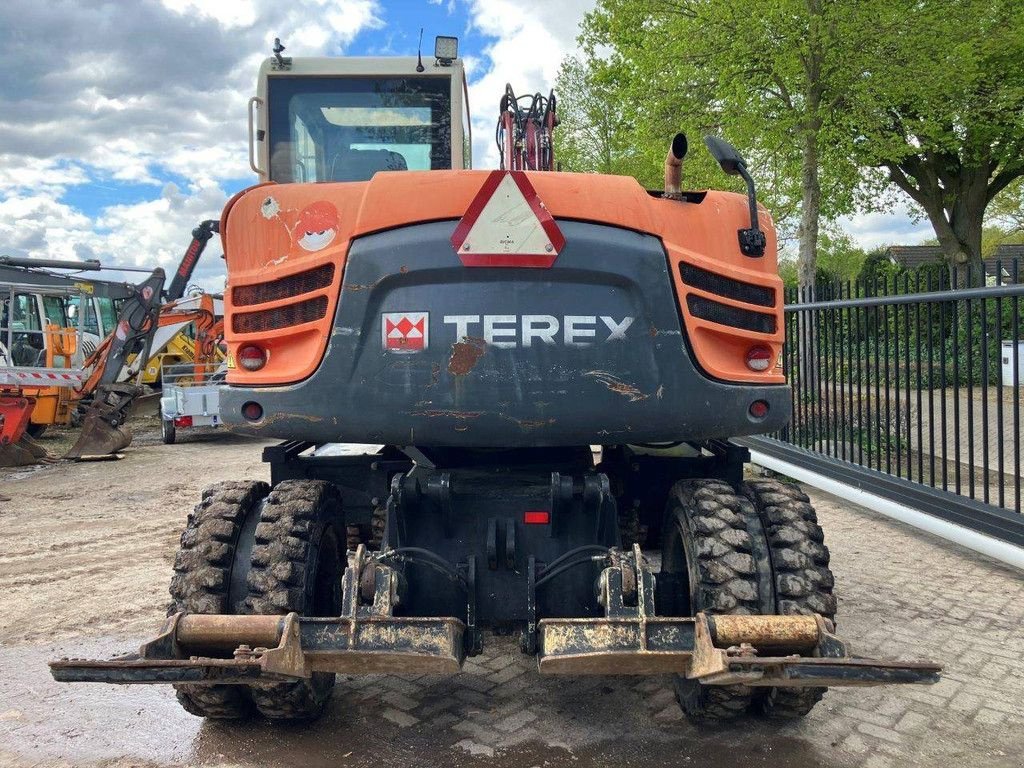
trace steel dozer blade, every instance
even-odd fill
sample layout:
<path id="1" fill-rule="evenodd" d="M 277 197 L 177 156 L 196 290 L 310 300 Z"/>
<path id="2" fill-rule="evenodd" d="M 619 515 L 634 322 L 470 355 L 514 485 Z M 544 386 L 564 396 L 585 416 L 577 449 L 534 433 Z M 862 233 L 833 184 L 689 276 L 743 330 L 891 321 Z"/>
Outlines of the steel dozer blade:
<path id="1" fill-rule="evenodd" d="M 142 392 L 142 388 L 132 384 L 117 384 L 100 386 L 83 420 L 82 430 L 77 441 L 65 455 L 66 459 L 81 459 L 86 457 L 110 455 L 128 446 L 132 440 L 132 433 L 125 424 L 133 402 Z"/>
<path id="2" fill-rule="evenodd" d="M 404 617 L 320 618 L 269 615 L 243 616 L 177 614 L 169 618 L 158 636 L 141 647 L 138 653 L 107 660 L 64 659 L 50 663 L 52 676 L 59 682 L 99 682 L 123 684 L 185 683 L 202 685 L 263 683 L 308 678 L 315 670 L 347 674 L 405 673 L 418 674 L 451 674 L 459 671 L 464 657 L 463 640 L 465 625 L 457 619 Z"/>
<path id="3" fill-rule="evenodd" d="M 600 582 L 604 618 L 543 618 L 538 624 L 538 662 L 541 673 L 562 674 L 682 674 L 705 685 L 735 685 L 788 687 L 936 683 L 942 666 L 928 662 L 879 661 L 854 657 L 847 644 L 835 635 L 832 623 L 820 615 L 712 615 L 699 612 L 693 617 L 664 617 L 655 614 L 655 579 L 636 544 L 632 554 L 603 571 Z"/>
<path id="4" fill-rule="evenodd" d="M 157 638 L 143 646 L 138 653 L 106 661 L 64 660 L 50 663 L 53 678 L 63 682 L 241 684 L 310 677 L 313 672 L 443 674 L 458 672 L 466 655 L 477 651 L 471 610 L 466 623 L 455 617 L 400 617 L 392 614 L 398 587 L 397 572 L 369 556 L 360 543 L 343 575 L 343 615 L 336 617 L 177 614 L 168 619 Z M 536 653 L 541 674 L 659 675 L 669 673 L 680 674 L 705 684 L 795 687 L 937 682 L 941 666 L 928 662 L 879 661 L 855 657 L 827 619 L 819 615 L 758 615 L 667 617 L 654 615 L 654 579 L 636 546 L 632 557 L 620 556 L 616 564 L 605 569 L 600 580 L 605 617 L 547 618 L 528 624 L 523 650 Z"/>
<path id="5" fill-rule="evenodd" d="M 819 616 L 709 616 L 701 613 L 692 618 L 658 617 L 619 617 L 600 619 L 547 619 L 540 621 L 540 672 L 555 674 L 683 674 L 706 685 L 736 685 L 786 687 L 823 686 L 865 686 L 899 683 L 937 683 L 942 666 L 931 662 L 876 660 L 852 656 L 847 644 L 834 635 L 831 623 Z"/>
<path id="6" fill-rule="evenodd" d="M 266 683 L 309 677 L 313 672 L 441 674 L 458 673 L 464 658 L 464 623 L 452 617 L 392 617 L 330 618 L 287 616 L 176 615 L 168 619 L 159 635 L 136 653 L 108 660 L 63 659 L 49 664 L 56 681 L 128 684 L 188 683 L 201 685 Z M 704 684 L 791 687 L 814 686 L 865 686 L 899 683 L 937 683 L 941 666 L 933 663 L 876 660 L 854 657 L 821 616 L 698 616 L 681 618 L 546 619 L 540 622 L 539 672 L 549 674 L 647 675 L 681 673 Z"/>

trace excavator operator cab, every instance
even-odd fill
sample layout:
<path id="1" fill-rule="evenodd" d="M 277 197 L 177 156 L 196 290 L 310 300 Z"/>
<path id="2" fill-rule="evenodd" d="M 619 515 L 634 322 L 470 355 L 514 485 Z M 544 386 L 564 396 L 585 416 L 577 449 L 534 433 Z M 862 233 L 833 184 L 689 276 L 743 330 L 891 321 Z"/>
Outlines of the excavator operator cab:
<path id="1" fill-rule="evenodd" d="M 262 63 L 257 94 L 250 102 L 250 164 L 262 181 L 293 183 L 366 181 L 382 171 L 453 169 L 470 168 L 470 128 L 464 69 L 460 59 L 438 58 L 424 66 L 417 57 L 381 58 L 286 58 L 278 54 Z"/>

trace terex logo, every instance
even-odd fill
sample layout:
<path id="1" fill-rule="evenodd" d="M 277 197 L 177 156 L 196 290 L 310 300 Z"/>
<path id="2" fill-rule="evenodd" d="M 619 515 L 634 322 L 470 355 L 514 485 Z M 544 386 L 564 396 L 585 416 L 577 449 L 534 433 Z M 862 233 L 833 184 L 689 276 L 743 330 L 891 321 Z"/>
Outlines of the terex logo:
<path id="1" fill-rule="evenodd" d="M 482 337 L 487 344 L 499 348 L 531 347 L 535 343 L 552 344 L 563 343 L 568 346 L 585 347 L 597 342 L 625 340 L 626 332 L 635 319 L 629 315 L 619 320 L 609 316 L 566 315 L 559 317 L 548 315 L 444 315 L 443 324 L 454 326 L 456 341 L 468 337 Z"/>

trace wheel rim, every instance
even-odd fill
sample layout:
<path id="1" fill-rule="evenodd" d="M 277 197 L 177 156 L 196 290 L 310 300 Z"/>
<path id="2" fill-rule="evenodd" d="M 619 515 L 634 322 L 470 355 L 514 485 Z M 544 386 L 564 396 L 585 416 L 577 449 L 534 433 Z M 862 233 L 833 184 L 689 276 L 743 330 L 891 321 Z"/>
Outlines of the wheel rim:
<path id="1" fill-rule="evenodd" d="M 337 535 L 333 527 L 327 527 L 321 537 L 313 582 L 313 591 L 310 616 L 339 616 L 341 609 L 340 576 L 340 556 Z"/>
<path id="2" fill-rule="evenodd" d="M 667 607 L 673 616 L 692 616 L 695 612 L 694 607 L 697 603 L 698 597 L 693 591 L 694 580 L 691 571 L 691 559 L 685 545 L 685 533 L 682 529 L 680 521 L 677 519 L 672 522 L 665 548 L 663 546 L 661 571 L 671 577 L 668 585 L 670 596 Z"/>
<path id="3" fill-rule="evenodd" d="M 241 527 L 235 545 L 235 554 L 232 560 L 229 577 L 228 604 L 231 614 L 245 614 L 245 602 L 248 592 L 247 579 L 251 564 L 252 551 L 255 541 L 255 532 L 268 499 L 264 496 L 248 512 Z"/>

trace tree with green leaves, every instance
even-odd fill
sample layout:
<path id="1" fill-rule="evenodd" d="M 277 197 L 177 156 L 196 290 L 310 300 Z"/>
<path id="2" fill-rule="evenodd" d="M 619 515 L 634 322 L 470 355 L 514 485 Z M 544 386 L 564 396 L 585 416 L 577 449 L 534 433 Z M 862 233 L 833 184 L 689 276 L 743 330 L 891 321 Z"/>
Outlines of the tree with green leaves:
<path id="1" fill-rule="evenodd" d="M 985 210 L 996 197 L 1024 175 L 1024 4 L 1017 0 L 893 0 L 880 4 L 872 23 L 879 33 L 860 59 L 863 69 L 850 94 L 849 135 L 855 160 L 876 170 L 873 192 L 879 192 L 879 183 L 893 183 L 923 209 L 950 266 L 981 261 Z M 877 208 L 878 202 L 872 198 L 867 205 Z"/>
<path id="2" fill-rule="evenodd" d="M 745 153 L 766 202 L 785 227 L 798 215 L 800 285 L 813 288 L 821 215 L 835 216 L 852 210 L 853 192 L 861 180 L 857 169 L 833 138 L 846 124 L 837 119 L 851 86 L 851 74 L 843 65 L 869 32 L 856 26 L 849 4 L 819 0 L 603 0 L 584 20 L 580 41 L 589 58 L 588 78 L 601 84 L 610 101 L 618 105 L 638 145 L 658 147 L 648 155 L 655 170 L 673 132 L 682 126 L 698 137 L 706 132 L 725 136 Z M 701 157 L 686 167 L 690 180 L 721 186 L 723 179 L 709 159 Z"/>
<path id="3" fill-rule="evenodd" d="M 1024 4 L 1018 0 L 601 0 L 582 25 L 580 41 L 588 60 L 583 80 L 600 86 L 603 99 L 617 108 L 612 155 L 625 148 L 655 169 L 669 137 L 681 124 L 694 133 L 721 133 L 746 153 L 768 204 L 785 225 L 798 213 L 800 285 L 813 287 L 821 217 L 831 218 L 854 209 L 883 209 L 892 202 L 892 184 L 910 196 L 929 219 L 950 264 L 980 259 L 982 226 L 987 205 L 1024 173 Z M 687 175 L 696 181 L 721 185 L 721 176 L 709 177 L 708 166 L 699 162 Z"/>
<path id="4" fill-rule="evenodd" d="M 612 90 L 596 79 L 592 70 L 586 67 L 578 57 L 568 57 L 561 65 L 555 90 L 557 95 L 560 126 L 555 132 L 556 158 L 561 170 L 572 172 L 595 172 L 607 174 L 633 175 L 646 173 L 646 168 L 636 166 L 636 153 L 624 140 L 629 131 L 629 126 Z"/>
<path id="5" fill-rule="evenodd" d="M 1018 236 L 1024 236 L 1024 175 L 1015 180 L 993 199 L 987 213 L 993 223 L 1001 228 L 1007 235 Z"/>

